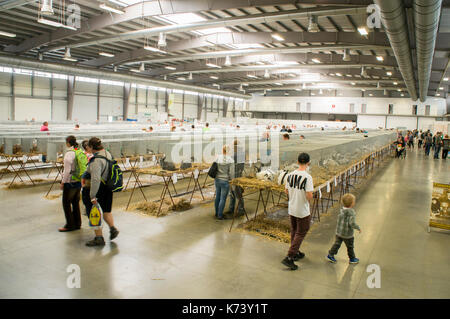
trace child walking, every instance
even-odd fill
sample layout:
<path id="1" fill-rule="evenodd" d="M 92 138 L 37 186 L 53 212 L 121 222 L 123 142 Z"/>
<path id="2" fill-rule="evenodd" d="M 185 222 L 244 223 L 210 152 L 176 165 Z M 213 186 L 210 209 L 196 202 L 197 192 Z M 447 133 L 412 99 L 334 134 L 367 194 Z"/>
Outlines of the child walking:
<path id="1" fill-rule="evenodd" d="M 338 215 L 336 235 L 336 240 L 329 252 L 327 258 L 330 262 L 334 263 L 338 262 L 337 261 L 334 256 L 336 255 L 343 241 L 347 248 L 348 255 L 350 264 L 357 264 L 360 260 L 355 256 L 354 249 L 354 229 L 357 229 L 361 234 L 361 230 L 355 221 L 356 213 L 353 208 L 355 204 L 356 199 L 354 195 L 347 193 L 342 198 L 343 207 Z"/>

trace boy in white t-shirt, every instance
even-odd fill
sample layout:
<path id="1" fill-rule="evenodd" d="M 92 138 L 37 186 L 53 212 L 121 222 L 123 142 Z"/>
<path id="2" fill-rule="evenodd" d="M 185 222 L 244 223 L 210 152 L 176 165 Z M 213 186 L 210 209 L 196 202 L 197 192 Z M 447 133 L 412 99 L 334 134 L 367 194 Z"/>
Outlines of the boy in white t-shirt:
<path id="1" fill-rule="evenodd" d="M 311 218 L 310 211 L 310 202 L 313 197 L 313 181 L 311 175 L 307 172 L 310 164 L 310 156 L 306 153 L 301 153 L 298 158 L 299 168 L 288 175 L 286 185 L 285 191 L 289 199 L 289 205 L 288 212 L 290 216 L 291 226 L 291 245 L 287 257 L 281 262 L 292 270 L 298 269 L 298 266 L 293 261 L 297 261 L 306 255 L 298 250 L 310 227 Z"/>

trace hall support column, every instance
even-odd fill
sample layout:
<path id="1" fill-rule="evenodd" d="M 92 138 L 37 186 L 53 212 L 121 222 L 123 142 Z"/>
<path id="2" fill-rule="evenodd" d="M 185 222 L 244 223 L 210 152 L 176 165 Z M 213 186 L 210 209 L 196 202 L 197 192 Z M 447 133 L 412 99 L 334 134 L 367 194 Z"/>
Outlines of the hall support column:
<path id="1" fill-rule="evenodd" d="M 123 119 L 125 122 L 128 118 L 129 111 L 129 107 L 131 88 L 131 83 L 125 83 L 124 87 L 123 100 Z"/>
<path id="2" fill-rule="evenodd" d="M 74 103 L 74 98 L 75 80 L 75 76 L 68 76 L 67 85 L 67 120 L 71 121 L 72 119 Z"/>
<path id="3" fill-rule="evenodd" d="M 226 118 L 228 110 L 229 102 L 230 98 L 223 98 L 223 111 L 222 109 L 223 113 L 222 114 L 223 118 Z"/>
<path id="4" fill-rule="evenodd" d="M 204 102 L 204 94 L 198 94 L 197 107 L 197 120 L 199 120 L 200 121 L 202 117 L 203 106 Z"/>

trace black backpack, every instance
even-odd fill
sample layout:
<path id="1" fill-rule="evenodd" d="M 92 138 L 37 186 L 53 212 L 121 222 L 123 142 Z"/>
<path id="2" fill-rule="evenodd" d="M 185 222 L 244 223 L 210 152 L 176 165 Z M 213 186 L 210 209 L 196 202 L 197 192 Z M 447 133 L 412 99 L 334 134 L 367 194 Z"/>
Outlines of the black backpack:
<path id="1" fill-rule="evenodd" d="M 208 172 L 208 176 L 209 176 L 214 179 L 216 178 L 218 171 L 218 166 L 217 162 L 213 162 L 211 167 L 210 168 Z"/>
<path id="2" fill-rule="evenodd" d="M 94 155 L 94 157 L 90 160 L 92 161 L 96 158 L 100 158 L 105 159 L 108 165 L 107 167 L 108 171 L 108 177 L 106 181 L 102 181 L 108 188 L 110 190 L 113 192 L 119 192 L 123 190 L 123 175 L 121 170 L 119 166 L 115 160 L 110 160 L 107 158 L 103 156 L 99 155 Z M 103 171 L 102 174 L 103 176 Z"/>

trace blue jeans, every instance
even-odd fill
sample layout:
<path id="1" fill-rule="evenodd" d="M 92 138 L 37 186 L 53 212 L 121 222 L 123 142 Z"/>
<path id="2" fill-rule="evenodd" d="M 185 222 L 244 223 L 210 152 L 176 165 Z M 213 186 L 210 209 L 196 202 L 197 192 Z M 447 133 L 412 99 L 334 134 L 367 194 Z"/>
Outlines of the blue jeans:
<path id="1" fill-rule="evenodd" d="M 429 156 L 431 147 L 431 144 L 425 144 L 425 153 L 428 157 Z"/>
<path id="2" fill-rule="evenodd" d="M 215 181 L 216 192 L 215 205 L 215 216 L 219 218 L 222 218 L 225 205 L 229 192 L 230 186 L 228 181 L 222 180 L 216 178 Z"/>
<path id="3" fill-rule="evenodd" d="M 243 194 L 243 190 L 241 187 L 237 186 L 236 186 L 231 190 L 230 197 L 230 204 L 229 209 L 231 213 L 234 213 L 235 208 L 236 204 L 236 201 L 238 201 L 238 213 L 243 213 L 244 209 L 243 198 L 242 192 Z"/>
<path id="4" fill-rule="evenodd" d="M 434 159 L 439 159 L 439 155 L 441 148 L 441 146 L 439 145 L 437 146 L 435 146 L 435 150 Z"/>

